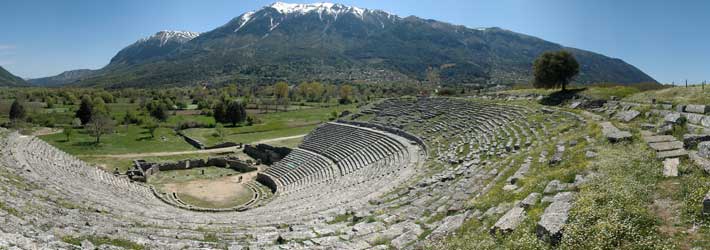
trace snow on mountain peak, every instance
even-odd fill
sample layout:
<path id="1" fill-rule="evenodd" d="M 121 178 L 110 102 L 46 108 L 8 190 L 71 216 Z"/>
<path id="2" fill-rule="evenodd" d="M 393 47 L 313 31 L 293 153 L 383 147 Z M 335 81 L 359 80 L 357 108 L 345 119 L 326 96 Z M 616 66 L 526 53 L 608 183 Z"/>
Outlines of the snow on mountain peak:
<path id="1" fill-rule="evenodd" d="M 321 14 L 328 14 L 339 15 L 345 13 L 352 13 L 359 17 L 363 18 L 363 14 L 368 10 L 360 8 L 348 6 L 340 4 L 330 3 L 322 2 L 324 3 L 300 4 L 296 4 L 280 2 L 276 2 L 269 6 L 274 9 L 283 14 L 305 14 L 313 12 L 317 12 Z"/>
<path id="2" fill-rule="evenodd" d="M 195 38 L 201 34 L 196 32 L 182 31 L 176 31 L 164 30 L 158 32 L 154 35 L 148 38 L 140 39 L 142 40 L 138 42 L 144 42 L 150 40 L 160 40 L 160 46 L 166 45 L 165 44 L 170 41 L 176 41 L 182 43 L 189 41 Z"/>

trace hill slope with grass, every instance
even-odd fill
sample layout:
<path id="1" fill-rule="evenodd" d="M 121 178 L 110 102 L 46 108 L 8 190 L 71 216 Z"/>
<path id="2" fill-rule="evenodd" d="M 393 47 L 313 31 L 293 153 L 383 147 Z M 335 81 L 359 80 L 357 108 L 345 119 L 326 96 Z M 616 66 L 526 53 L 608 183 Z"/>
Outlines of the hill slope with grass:
<path id="1" fill-rule="evenodd" d="M 0 86 L 12 86 L 10 87 L 19 86 L 26 86 L 27 84 L 23 79 L 19 77 L 14 75 L 6 70 L 4 68 L 0 67 Z"/>

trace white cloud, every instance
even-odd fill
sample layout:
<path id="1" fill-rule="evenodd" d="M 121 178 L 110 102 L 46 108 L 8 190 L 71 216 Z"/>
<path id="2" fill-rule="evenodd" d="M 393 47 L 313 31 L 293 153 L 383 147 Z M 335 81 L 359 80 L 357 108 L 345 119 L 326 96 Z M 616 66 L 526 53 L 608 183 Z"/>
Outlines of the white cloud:
<path id="1" fill-rule="evenodd" d="M 16 48 L 16 46 L 12 45 L 4 44 L 0 44 L 0 50 L 11 50 Z"/>
<path id="2" fill-rule="evenodd" d="M 16 63 L 14 61 L 6 60 L 0 60 L 0 66 L 14 65 L 12 64 Z"/>

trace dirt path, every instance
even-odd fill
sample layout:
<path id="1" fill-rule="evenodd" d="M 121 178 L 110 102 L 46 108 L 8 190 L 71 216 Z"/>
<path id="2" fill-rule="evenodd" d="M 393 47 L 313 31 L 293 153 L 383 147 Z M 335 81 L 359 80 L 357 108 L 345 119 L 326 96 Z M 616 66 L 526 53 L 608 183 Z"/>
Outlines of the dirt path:
<path id="1" fill-rule="evenodd" d="M 271 139 L 263 140 L 255 142 L 254 144 L 258 144 L 271 143 L 273 142 L 286 140 L 295 139 L 301 138 L 306 136 L 308 134 L 302 134 L 300 135 L 292 136 L 275 138 Z"/>
<path id="2" fill-rule="evenodd" d="M 63 129 L 52 128 L 48 128 L 44 127 L 46 128 L 41 128 L 37 130 L 32 133 L 33 136 L 38 136 L 54 134 L 62 133 L 63 131 Z"/>

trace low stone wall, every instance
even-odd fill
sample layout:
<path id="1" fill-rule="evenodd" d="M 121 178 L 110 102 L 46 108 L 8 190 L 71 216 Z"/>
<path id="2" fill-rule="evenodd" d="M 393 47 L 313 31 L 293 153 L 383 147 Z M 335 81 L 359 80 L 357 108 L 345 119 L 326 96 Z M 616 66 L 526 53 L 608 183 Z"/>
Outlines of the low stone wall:
<path id="1" fill-rule="evenodd" d="M 182 170 L 196 168 L 200 168 L 212 166 L 232 169 L 239 172 L 244 173 L 257 170 L 257 168 L 244 161 L 236 158 L 226 157 L 211 157 L 207 160 L 201 159 L 191 159 L 172 162 L 149 163 L 141 160 L 134 161 L 134 165 L 133 169 L 129 170 L 129 176 L 132 180 L 146 182 L 150 176 L 157 174 L 161 171 Z"/>
<path id="2" fill-rule="evenodd" d="M 201 142 L 198 140 L 188 136 L 181 131 L 178 131 L 177 134 L 182 137 L 183 137 L 186 142 L 190 144 L 196 148 L 201 149 L 205 149 L 205 145 Z"/>
<path id="3" fill-rule="evenodd" d="M 256 181 L 266 186 L 274 193 L 278 190 L 278 186 L 277 184 L 272 177 L 266 174 L 260 173 L 258 173 L 257 176 Z"/>
<path id="4" fill-rule="evenodd" d="M 281 160 L 282 159 L 291 152 L 291 148 L 281 147 L 274 147 L 269 145 L 263 144 L 259 144 L 255 146 L 249 145 L 244 145 L 244 153 L 255 159 L 259 160 L 262 164 L 270 165 Z"/>
<path id="5" fill-rule="evenodd" d="M 242 146 L 242 144 L 240 143 L 229 142 L 225 142 L 212 146 L 206 147 L 203 149 L 216 149 L 221 148 L 236 147 L 241 148 Z"/>

